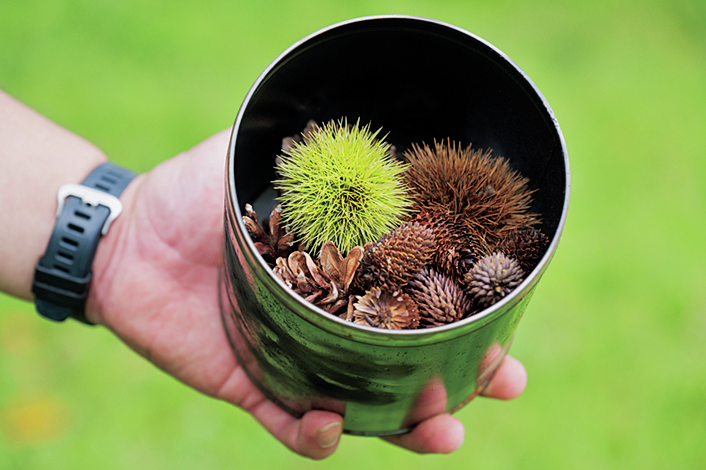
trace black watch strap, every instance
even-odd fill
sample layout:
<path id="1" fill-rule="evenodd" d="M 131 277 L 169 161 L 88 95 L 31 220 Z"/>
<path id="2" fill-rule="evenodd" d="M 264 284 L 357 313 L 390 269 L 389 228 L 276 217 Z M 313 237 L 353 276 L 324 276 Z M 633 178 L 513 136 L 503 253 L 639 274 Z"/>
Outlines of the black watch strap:
<path id="1" fill-rule="evenodd" d="M 66 184 L 59 189 L 58 198 L 57 220 L 46 251 L 36 266 L 32 290 L 37 310 L 42 316 L 55 321 L 63 321 L 70 316 L 85 323 L 89 323 L 85 317 L 84 309 L 91 279 L 92 263 L 100 237 L 106 233 L 111 223 L 121 212 L 122 206 L 118 197 L 137 174 L 110 163 L 104 163 L 93 170 L 81 184 Z"/>

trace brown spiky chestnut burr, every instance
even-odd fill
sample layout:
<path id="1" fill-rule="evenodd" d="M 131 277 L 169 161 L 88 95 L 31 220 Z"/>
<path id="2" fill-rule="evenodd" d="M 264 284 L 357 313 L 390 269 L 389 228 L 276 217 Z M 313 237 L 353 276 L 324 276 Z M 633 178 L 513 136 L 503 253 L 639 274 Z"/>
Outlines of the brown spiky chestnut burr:
<path id="1" fill-rule="evenodd" d="M 536 223 L 536 215 L 529 212 L 532 200 L 532 192 L 528 186 L 529 180 L 511 168 L 506 158 L 492 156 L 491 150 L 472 150 L 470 146 L 463 148 L 451 140 L 445 142 L 435 142 L 434 147 L 414 145 L 404 154 L 409 164 L 404 176 L 414 199 L 413 210 L 446 210 L 468 227 L 485 252 L 489 252 L 490 247 L 495 246 L 504 232 L 531 226 Z"/>
<path id="2" fill-rule="evenodd" d="M 352 321 L 357 324 L 392 330 L 407 329 L 416 329 L 419 325 L 419 315 L 415 304 L 408 295 L 396 290 L 373 288 L 363 296 L 357 296 L 357 302 L 353 304 Z"/>
<path id="3" fill-rule="evenodd" d="M 406 222 L 390 233 L 382 236 L 374 243 L 366 244 L 363 259 L 358 269 L 355 280 L 357 288 L 362 291 L 372 287 L 387 286 L 391 288 L 402 288 L 412 279 L 414 275 L 430 262 L 433 255 L 435 242 L 432 230 L 417 222 Z"/>
<path id="4" fill-rule="evenodd" d="M 486 308 L 501 300 L 523 281 L 524 274 L 517 261 L 499 252 L 496 252 L 482 258 L 464 277 L 467 291 L 477 306 L 481 309 Z"/>
<path id="5" fill-rule="evenodd" d="M 440 272 L 456 280 L 461 280 L 466 273 L 471 269 L 478 259 L 474 245 L 474 241 L 463 224 L 457 222 L 448 212 L 440 210 L 422 210 L 413 220 L 430 228 L 434 234 L 435 248 L 431 264 Z"/>
<path id="6" fill-rule="evenodd" d="M 471 313 L 472 303 L 470 299 L 453 280 L 431 269 L 425 268 L 417 274 L 407 287 L 407 292 L 417 305 L 420 318 L 420 326 L 427 327 L 440 326 L 463 319 Z"/>

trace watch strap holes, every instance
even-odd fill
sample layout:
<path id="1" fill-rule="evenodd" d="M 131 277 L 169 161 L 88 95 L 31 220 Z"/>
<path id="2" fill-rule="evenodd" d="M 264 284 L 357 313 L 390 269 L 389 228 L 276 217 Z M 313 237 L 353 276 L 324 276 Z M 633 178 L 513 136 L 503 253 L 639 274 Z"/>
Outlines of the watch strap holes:
<path id="1" fill-rule="evenodd" d="M 100 178 L 101 180 L 106 182 L 110 184 L 116 184 L 117 182 L 118 181 L 114 178 L 110 176 L 106 175 L 102 175 Z"/>
<path id="2" fill-rule="evenodd" d="M 70 272 L 68 268 L 64 266 L 58 264 L 54 264 L 53 268 L 57 270 L 61 271 L 68 274 Z"/>
<path id="3" fill-rule="evenodd" d="M 69 223 L 68 225 L 68 229 L 75 232 L 80 233 L 84 233 L 84 228 L 72 223 Z"/>
<path id="4" fill-rule="evenodd" d="M 62 238 L 59 243 L 61 247 L 67 250 L 74 251 L 74 252 L 78 250 L 79 243 L 77 241 L 67 237 L 62 237 Z"/>

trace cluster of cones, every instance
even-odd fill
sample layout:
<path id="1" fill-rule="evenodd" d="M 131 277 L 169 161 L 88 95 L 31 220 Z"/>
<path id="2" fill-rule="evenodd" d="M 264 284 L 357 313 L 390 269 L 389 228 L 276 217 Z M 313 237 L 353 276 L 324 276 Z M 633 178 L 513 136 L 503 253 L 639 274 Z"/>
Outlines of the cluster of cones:
<path id="1" fill-rule="evenodd" d="M 528 180 L 512 169 L 503 157 L 493 157 L 490 151 L 473 151 L 470 147 L 463 149 L 450 142 L 434 146 L 414 146 L 402 155 L 406 163 L 405 182 L 414 201 L 409 217 L 398 227 L 374 241 L 352 248 L 344 257 L 331 241 L 320 247 L 318 261 L 312 258 L 307 247 L 299 246 L 293 233 L 280 225 L 281 206 L 276 206 L 267 220 L 260 221 L 250 205 L 246 205 L 244 222 L 260 254 L 284 283 L 307 301 L 333 315 L 358 324 L 387 329 L 412 329 L 441 326 L 467 318 L 489 307 L 511 293 L 536 266 L 546 251 L 549 240 L 536 226 L 539 218 L 529 212 L 532 192 L 528 188 Z"/>

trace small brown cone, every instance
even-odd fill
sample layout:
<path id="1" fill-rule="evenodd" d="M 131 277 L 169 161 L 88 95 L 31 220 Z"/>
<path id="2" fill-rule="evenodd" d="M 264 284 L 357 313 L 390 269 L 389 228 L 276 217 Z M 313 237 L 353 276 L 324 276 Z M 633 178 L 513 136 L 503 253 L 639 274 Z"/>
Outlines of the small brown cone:
<path id="1" fill-rule="evenodd" d="M 342 292 L 347 293 L 356 273 L 364 254 L 364 249 L 359 246 L 354 247 L 350 250 L 345 258 L 341 254 L 333 242 L 328 241 L 323 244 L 320 254 L 320 264 L 323 272 Z"/>
<path id="2" fill-rule="evenodd" d="M 420 318 L 420 325 L 424 327 L 440 326 L 463 319 L 471 313 L 472 303 L 460 287 L 450 278 L 430 269 L 425 268 L 417 274 L 408 286 L 407 291 L 418 307 Z"/>
<path id="3" fill-rule="evenodd" d="M 507 234 L 499 244 L 496 250 L 504 253 L 509 257 L 516 259 L 524 273 L 531 273 L 538 264 L 542 257 L 546 252 L 549 245 L 549 240 L 544 233 L 539 230 L 529 228 L 517 230 Z"/>
<path id="4" fill-rule="evenodd" d="M 357 302 L 353 304 L 352 321 L 357 324 L 392 330 L 409 329 L 416 329 L 419 325 L 419 316 L 416 305 L 409 296 L 397 290 L 391 291 L 378 288 L 373 288 L 363 296 L 357 296 Z"/>
<path id="5" fill-rule="evenodd" d="M 269 219 L 263 224 L 261 224 L 256 213 L 250 204 L 246 204 L 243 220 L 247 230 L 257 249 L 260 254 L 270 266 L 274 268 L 278 257 L 286 258 L 295 250 L 293 233 L 287 231 L 280 225 L 281 211 L 281 205 L 277 205 L 271 212 Z"/>
<path id="6" fill-rule="evenodd" d="M 431 264 L 440 272 L 456 280 L 462 280 L 464 275 L 471 269 L 478 259 L 474 245 L 474 241 L 463 225 L 455 221 L 451 215 L 444 211 L 438 210 L 428 211 L 423 209 L 413 220 L 430 228 L 434 234 L 435 248 Z"/>
<path id="7" fill-rule="evenodd" d="M 466 275 L 464 279 L 468 293 L 479 308 L 484 309 L 501 300 L 523 281 L 524 274 L 516 260 L 507 257 L 502 253 L 496 252 L 481 259 Z"/>
<path id="8" fill-rule="evenodd" d="M 432 230 L 417 222 L 406 222 L 389 234 L 383 235 L 376 243 L 366 244 L 363 258 L 356 275 L 356 286 L 361 290 L 366 290 L 372 287 L 387 286 L 392 289 L 404 287 L 413 277 L 420 270 L 430 262 L 434 252 L 435 242 Z"/>
<path id="9" fill-rule="evenodd" d="M 274 273 L 291 289 L 298 294 L 308 302 L 332 314 L 336 314 L 348 303 L 348 296 L 339 289 L 336 283 L 330 280 L 306 252 L 294 251 L 286 260 L 279 256 L 273 269 Z"/>

